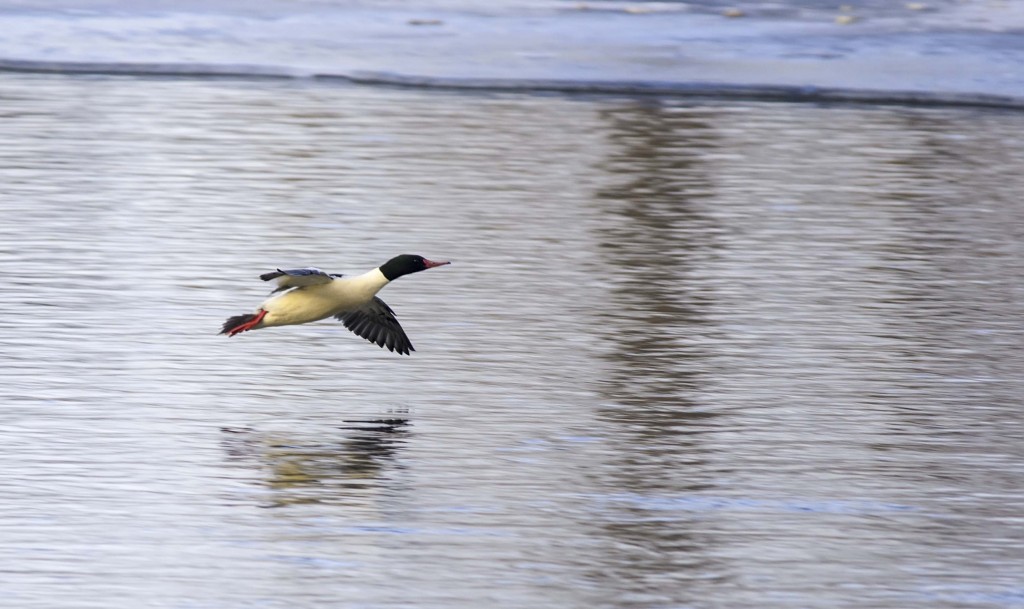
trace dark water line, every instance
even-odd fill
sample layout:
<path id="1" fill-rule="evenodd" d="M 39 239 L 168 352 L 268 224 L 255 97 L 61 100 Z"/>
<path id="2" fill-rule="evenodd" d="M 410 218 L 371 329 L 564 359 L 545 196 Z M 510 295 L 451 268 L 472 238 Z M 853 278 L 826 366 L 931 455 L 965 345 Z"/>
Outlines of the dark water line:
<path id="1" fill-rule="evenodd" d="M 403 86 L 423 88 L 476 90 L 631 95 L 646 95 L 666 97 L 696 97 L 726 100 L 791 102 L 800 103 L 833 102 L 887 105 L 896 105 L 1024 109 L 1024 98 L 987 94 L 833 88 L 809 86 L 713 83 L 709 82 L 555 80 L 551 79 L 504 79 L 427 77 L 375 72 L 356 72 L 350 75 L 316 75 L 321 79 L 338 78 L 360 84 Z"/>
<path id="2" fill-rule="evenodd" d="M 926 107 L 968 107 L 1024 110 L 1024 98 L 994 94 L 887 90 L 756 84 L 737 84 L 706 82 L 563 80 L 553 79 L 471 78 L 418 76 L 386 72 L 318 73 L 277 66 L 192 64 L 182 63 L 60 62 L 9 59 L 0 59 L 0 71 L 13 72 L 202 78 L 304 79 L 345 82 L 370 86 L 390 86 L 430 89 L 536 93 L 556 93 L 697 98 L 742 101 L 768 101 L 792 103 L 851 103 L 871 105 L 900 105 Z"/>
<path id="3" fill-rule="evenodd" d="M 276 66 L 192 64 L 188 63 L 96 62 L 43 61 L 10 59 L 0 59 L 0 71 L 5 72 L 82 75 L 149 76 L 191 78 L 213 78 L 292 79 L 307 78 L 312 75 Z"/>

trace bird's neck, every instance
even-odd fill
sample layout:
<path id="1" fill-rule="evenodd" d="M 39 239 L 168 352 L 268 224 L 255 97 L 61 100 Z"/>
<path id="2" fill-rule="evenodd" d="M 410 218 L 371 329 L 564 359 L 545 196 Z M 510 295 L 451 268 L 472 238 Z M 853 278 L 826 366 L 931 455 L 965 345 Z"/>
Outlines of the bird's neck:
<path id="1" fill-rule="evenodd" d="M 378 268 L 365 273 L 351 278 L 350 284 L 370 296 L 374 295 L 390 282 L 387 278 Z"/>

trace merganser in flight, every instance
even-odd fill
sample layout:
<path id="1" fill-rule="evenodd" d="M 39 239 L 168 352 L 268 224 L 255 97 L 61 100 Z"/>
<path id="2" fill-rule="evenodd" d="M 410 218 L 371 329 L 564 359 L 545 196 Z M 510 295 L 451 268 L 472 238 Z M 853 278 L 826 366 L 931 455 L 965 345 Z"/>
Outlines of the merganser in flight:
<path id="1" fill-rule="evenodd" d="M 350 277 L 328 273 L 316 268 L 284 270 L 279 269 L 259 276 L 264 282 L 276 279 L 278 286 L 259 307 L 256 313 L 233 316 L 224 323 L 220 333 L 232 336 L 250 330 L 269 327 L 302 324 L 333 317 L 341 321 L 344 326 L 359 336 L 399 354 L 408 354 L 415 350 L 390 307 L 374 295 L 386 285 L 401 276 L 448 264 L 450 262 L 434 262 L 417 255 L 398 255 L 379 267 L 361 275 Z"/>

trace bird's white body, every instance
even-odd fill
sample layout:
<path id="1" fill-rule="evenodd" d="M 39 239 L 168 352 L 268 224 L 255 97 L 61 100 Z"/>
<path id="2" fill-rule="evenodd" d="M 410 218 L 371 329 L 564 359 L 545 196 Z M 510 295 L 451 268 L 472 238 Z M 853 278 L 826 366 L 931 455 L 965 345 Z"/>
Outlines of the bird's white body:
<path id="1" fill-rule="evenodd" d="M 263 302 L 259 308 L 267 312 L 258 325 L 259 328 L 301 324 L 321 320 L 348 311 L 356 310 L 370 302 L 373 298 L 389 281 L 378 268 L 357 276 L 349 277 L 338 277 L 328 283 L 306 286 L 299 289 L 292 289 L 272 296 Z"/>

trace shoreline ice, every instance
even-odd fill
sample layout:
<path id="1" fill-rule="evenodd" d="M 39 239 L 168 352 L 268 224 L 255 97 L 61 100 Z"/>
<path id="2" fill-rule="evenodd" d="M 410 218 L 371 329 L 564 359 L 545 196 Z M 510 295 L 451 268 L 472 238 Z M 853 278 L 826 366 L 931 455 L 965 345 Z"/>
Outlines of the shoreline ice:
<path id="1" fill-rule="evenodd" d="M 479 9 L 450 2 L 407 4 L 260 1 L 252 4 L 223 0 L 215 4 L 94 2 L 44 2 L 44 9 L 0 2 L 0 70 L 174 76 L 210 76 L 339 79 L 360 83 L 445 88 L 676 95 L 815 101 L 840 101 L 1024 107 L 1024 10 L 1011 4 L 986 10 L 978 3 L 942 4 L 928 10 L 878 13 L 847 7 L 844 13 L 862 19 L 845 25 L 830 20 L 824 8 L 758 15 L 755 2 L 740 19 L 678 3 L 498 3 Z"/>

